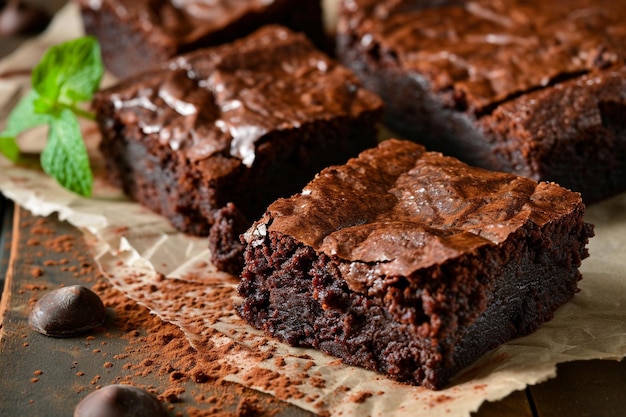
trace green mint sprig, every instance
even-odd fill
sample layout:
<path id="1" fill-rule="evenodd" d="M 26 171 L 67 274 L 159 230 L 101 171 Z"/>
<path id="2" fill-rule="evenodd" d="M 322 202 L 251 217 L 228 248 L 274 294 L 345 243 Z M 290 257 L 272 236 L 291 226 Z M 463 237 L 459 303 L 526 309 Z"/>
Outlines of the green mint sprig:
<path id="1" fill-rule="evenodd" d="M 94 120 L 95 115 L 81 107 L 81 103 L 90 102 L 94 93 L 98 90 L 104 71 L 99 44 L 94 37 L 86 36 L 51 47 L 33 70 L 31 79 L 32 89 L 15 107 L 9 115 L 5 130 L 0 133 L 0 153 L 14 162 L 20 162 L 20 151 L 16 138 L 22 132 L 41 125 L 48 125 L 47 141 L 40 157 L 40 163 L 44 172 L 55 179 L 64 187 L 80 195 L 90 196 L 92 191 L 93 178 L 87 152 L 79 126 L 78 117 Z"/>

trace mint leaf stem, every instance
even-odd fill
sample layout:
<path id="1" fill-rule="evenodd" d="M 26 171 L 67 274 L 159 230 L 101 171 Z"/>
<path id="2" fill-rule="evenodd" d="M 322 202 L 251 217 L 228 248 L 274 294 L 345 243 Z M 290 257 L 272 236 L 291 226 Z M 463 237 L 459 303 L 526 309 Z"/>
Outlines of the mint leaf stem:
<path id="1" fill-rule="evenodd" d="M 76 116 L 89 120 L 94 121 L 96 120 L 96 114 L 88 111 L 76 106 L 67 106 L 67 110 L 68 109 L 73 112 Z"/>

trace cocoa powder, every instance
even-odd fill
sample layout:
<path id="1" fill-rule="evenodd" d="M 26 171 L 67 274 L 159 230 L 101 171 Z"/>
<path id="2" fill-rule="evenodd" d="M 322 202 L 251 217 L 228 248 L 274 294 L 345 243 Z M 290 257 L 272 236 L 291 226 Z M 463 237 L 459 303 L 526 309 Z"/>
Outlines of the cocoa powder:
<path id="1" fill-rule="evenodd" d="M 213 360 L 225 349 L 238 349 L 235 345 L 204 349 L 202 355 L 190 346 L 184 334 L 177 326 L 163 321 L 113 287 L 105 279 L 101 279 L 91 288 L 99 294 L 107 307 L 114 310 L 114 325 L 123 331 L 123 337 L 128 343 L 125 355 L 118 355 L 115 359 L 123 363 L 123 368 L 131 371 L 121 382 L 134 385 L 136 378 L 150 374 L 167 376 L 166 386 L 158 388 L 159 397 L 164 403 L 185 405 L 184 414 L 190 417 L 215 416 L 220 417 L 271 416 L 277 414 L 284 405 L 273 398 L 231 383 L 225 382 L 223 378 L 238 370 Z M 284 385 L 289 382 L 282 380 L 286 397 L 297 392 Z M 194 392 L 189 392 L 181 385 L 195 383 Z M 192 397 L 195 406 L 186 405 L 190 401 L 188 397 Z M 240 405 L 254 403 L 254 407 Z M 209 342 L 205 347 L 211 347 Z M 269 384 L 267 378 L 264 383 Z"/>
<path id="2" fill-rule="evenodd" d="M 226 352 L 246 351 L 248 355 L 254 355 L 251 349 L 234 343 L 216 345 L 211 338 L 215 331 L 205 331 L 195 343 L 202 348 L 201 353 L 192 347 L 180 328 L 150 313 L 148 309 L 114 288 L 89 257 L 85 256 L 88 250 L 80 234 L 56 234 L 56 220 L 48 218 L 31 218 L 26 215 L 27 220 L 20 223 L 21 229 L 27 228 L 31 236 L 26 243 L 29 247 L 42 247 L 42 253 L 28 251 L 32 257 L 28 262 L 41 264 L 41 270 L 30 274 L 33 279 L 48 276 L 46 270 L 54 269 L 72 278 L 67 284 L 84 283 L 101 298 L 107 310 L 108 319 L 104 327 L 94 335 L 75 339 L 78 346 L 100 343 L 88 351 L 101 360 L 103 374 L 87 375 L 77 360 L 72 366 L 75 377 L 73 390 L 83 395 L 113 383 L 122 383 L 143 388 L 153 393 L 172 411 L 172 415 L 193 417 L 208 416 L 234 417 L 257 416 L 274 416 L 284 410 L 286 405 L 275 398 L 223 380 L 226 376 L 241 371 L 237 367 L 217 360 Z M 263 375 L 258 381 L 265 387 L 278 387 L 279 398 L 301 397 L 296 381 L 283 378 L 273 378 L 262 371 L 253 370 L 248 376 L 257 382 L 256 378 Z M 182 280 L 175 285 L 176 290 L 167 294 L 164 301 L 176 308 L 180 294 L 220 282 L 203 281 L 203 275 L 191 273 L 188 282 Z M 211 302 L 224 304 L 224 311 L 232 311 L 233 285 L 225 285 L 208 294 Z M 125 353 L 110 355 L 106 349 L 107 340 L 120 337 L 125 343 Z M 32 291 L 31 305 L 36 302 L 39 292 L 47 289 L 44 283 L 31 283 L 22 284 L 23 291 Z M 147 374 L 160 378 L 159 386 L 145 386 L 142 380 Z M 232 313 L 212 313 L 203 319 L 213 323 Z M 158 292 L 158 285 L 147 287 L 145 298 L 153 297 Z M 32 384 L 37 382 L 44 371 L 38 371 L 31 379 Z M 259 361 L 271 355 L 271 351 L 259 354 Z M 199 307 L 205 301 L 197 299 Z M 230 284 L 236 281 L 230 276 Z M 207 264 L 199 263 L 201 269 Z"/>

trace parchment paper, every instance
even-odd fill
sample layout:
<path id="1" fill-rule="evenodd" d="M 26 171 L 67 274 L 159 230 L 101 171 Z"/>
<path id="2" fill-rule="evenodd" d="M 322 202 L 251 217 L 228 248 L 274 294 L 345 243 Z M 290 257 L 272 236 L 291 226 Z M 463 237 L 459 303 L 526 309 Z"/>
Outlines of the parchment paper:
<path id="1" fill-rule="evenodd" d="M 241 344 L 250 348 L 225 350 L 220 361 L 236 370 L 225 379 L 273 394 L 309 411 L 343 415 L 402 416 L 468 416 L 486 400 L 498 400 L 512 392 L 555 376 L 557 363 L 576 360 L 603 359 L 621 360 L 626 353 L 626 193 L 587 209 L 586 220 L 596 225 L 596 236 L 589 244 L 591 256 L 583 262 L 581 292 L 558 311 L 555 318 L 531 335 L 511 341 L 489 353 L 456 377 L 448 389 L 435 391 L 399 384 L 374 373 L 339 363 L 336 359 L 310 349 L 298 349 L 270 340 L 241 321 L 231 307 L 237 302 L 236 279 L 217 271 L 210 265 L 206 239 L 190 237 L 176 232 L 165 219 L 124 198 L 119 191 L 101 180 L 99 157 L 95 150 L 99 137 L 94 125 L 87 123 L 82 126 L 93 161 L 96 179 L 94 195 L 89 200 L 69 193 L 38 171 L 15 166 L 0 157 L 0 190 L 9 198 L 37 215 L 45 216 L 55 213 L 83 231 L 93 250 L 95 259 L 114 285 L 164 319 L 181 326 L 191 343 L 201 354 L 205 348 Z M 27 90 L 29 77 L 13 71 L 33 67 L 48 46 L 82 34 L 76 7 L 71 3 L 59 13 L 47 32 L 0 62 L 0 126 L 13 105 Z M 250 376 L 261 368 L 271 370 L 273 377 L 291 381 L 295 389 L 287 394 Z M 38 130 L 19 138 L 22 148 L 36 151 L 43 146 L 46 131 Z M 266 351 L 287 358 L 281 367 L 272 359 L 260 360 L 258 352 Z M 315 378 L 301 379 L 302 371 Z M 225 309 L 223 293 L 230 297 Z M 177 295 L 176 303 L 171 303 L 172 293 Z"/>

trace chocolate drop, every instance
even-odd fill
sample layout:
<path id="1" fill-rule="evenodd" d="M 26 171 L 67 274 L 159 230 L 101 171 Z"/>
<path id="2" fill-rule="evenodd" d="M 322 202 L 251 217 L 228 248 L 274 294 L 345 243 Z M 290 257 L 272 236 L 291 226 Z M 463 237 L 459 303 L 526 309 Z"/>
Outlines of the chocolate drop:
<path id="1" fill-rule="evenodd" d="M 30 313 L 29 322 L 33 329 L 45 335 L 55 337 L 72 337 L 100 326 L 105 322 L 106 311 L 101 299 L 92 291 L 80 285 L 74 285 L 53 290 L 45 294 L 35 305 Z"/>
<path id="2" fill-rule="evenodd" d="M 127 385 L 114 384 L 105 387 L 89 394 L 76 406 L 73 417 L 166 417 L 167 415 L 162 405 L 156 397 L 150 393 L 140 388 Z"/>

